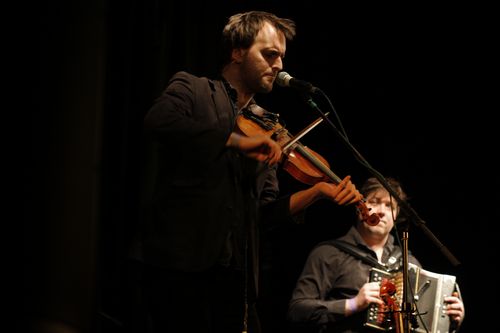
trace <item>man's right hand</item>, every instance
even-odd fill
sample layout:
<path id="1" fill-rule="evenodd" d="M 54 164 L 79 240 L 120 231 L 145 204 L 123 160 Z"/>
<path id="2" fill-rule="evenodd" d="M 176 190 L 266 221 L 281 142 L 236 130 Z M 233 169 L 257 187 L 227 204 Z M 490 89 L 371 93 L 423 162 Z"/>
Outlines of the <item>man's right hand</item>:
<path id="1" fill-rule="evenodd" d="M 273 140 L 268 136 L 260 135 L 248 137 L 232 132 L 226 144 L 226 146 L 230 147 L 239 151 L 248 157 L 267 164 L 271 166 L 279 162 L 281 158 L 282 152 L 281 148 L 278 143 Z"/>

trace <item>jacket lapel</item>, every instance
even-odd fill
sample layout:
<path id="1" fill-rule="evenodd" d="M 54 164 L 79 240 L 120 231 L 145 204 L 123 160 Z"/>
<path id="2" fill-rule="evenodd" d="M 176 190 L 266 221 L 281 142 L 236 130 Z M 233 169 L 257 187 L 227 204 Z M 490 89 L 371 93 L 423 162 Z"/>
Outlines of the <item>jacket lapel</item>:
<path id="1" fill-rule="evenodd" d="M 226 90 L 222 81 L 212 81 L 211 79 L 210 84 L 212 91 L 212 99 L 215 106 L 215 111 L 218 118 L 219 124 L 225 129 L 231 131 L 233 130 L 236 118 L 236 111 L 232 103 L 231 99 Z"/>

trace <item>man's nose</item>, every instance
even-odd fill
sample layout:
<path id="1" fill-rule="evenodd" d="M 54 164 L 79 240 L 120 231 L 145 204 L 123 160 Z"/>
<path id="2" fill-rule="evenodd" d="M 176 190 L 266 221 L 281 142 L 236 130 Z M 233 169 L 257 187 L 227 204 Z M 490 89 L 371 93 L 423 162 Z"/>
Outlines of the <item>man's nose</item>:
<path id="1" fill-rule="evenodd" d="M 375 205 L 373 208 L 373 212 L 382 217 L 383 216 L 385 215 L 384 207 L 381 205 Z"/>
<path id="2" fill-rule="evenodd" d="M 283 68 L 283 62 L 281 58 L 279 57 L 277 57 L 274 62 L 272 66 L 274 71 L 278 72 L 282 70 Z"/>

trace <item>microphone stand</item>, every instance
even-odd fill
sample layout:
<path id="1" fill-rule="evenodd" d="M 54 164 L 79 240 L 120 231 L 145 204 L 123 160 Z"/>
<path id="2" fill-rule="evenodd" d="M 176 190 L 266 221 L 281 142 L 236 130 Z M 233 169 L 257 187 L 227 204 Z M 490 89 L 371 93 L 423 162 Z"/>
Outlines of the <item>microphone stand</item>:
<path id="1" fill-rule="evenodd" d="M 410 332 L 410 322 L 412 314 L 412 305 L 411 299 L 409 299 L 408 288 L 408 250 L 409 226 L 407 221 L 403 222 L 402 244 L 403 262 L 402 269 L 403 281 L 402 304 L 400 312 L 398 317 L 402 323 L 402 333 Z"/>
<path id="2" fill-rule="evenodd" d="M 393 198 L 397 201 L 400 208 L 407 218 L 415 225 L 420 228 L 423 232 L 438 248 L 445 257 L 450 261 L 453 266 L 457 266 L 461 264 L 456 258 L 439 240 L 427 227 L 425 221 L 421 219 L 413 208 L 397 194 L 388 183 L 386 179 L 376 170 L 372 167 L 347 139 L 337 128 L 329 118 L 321 110 L 313 100 L 310 94 L 305 93 L 304 97 L 307 105 L 319 113 L 325 122 L 328 123 L 336 135 L 340 138 L 342 142 L 354 155 L 357 160 L 366 167 L 369 172 L 376 177 Z M 409 223 L 405 220 L 402 236 L 402 241 L 403 263 L 402 268 L 403 272 L 403 289 L 401 315 L 403 322 L 403 332 L 406 333 L 410 332 L 411 303 L 408 296 L 408 253 Z M 317 88 L 317 91 L 323 92 Z"/>

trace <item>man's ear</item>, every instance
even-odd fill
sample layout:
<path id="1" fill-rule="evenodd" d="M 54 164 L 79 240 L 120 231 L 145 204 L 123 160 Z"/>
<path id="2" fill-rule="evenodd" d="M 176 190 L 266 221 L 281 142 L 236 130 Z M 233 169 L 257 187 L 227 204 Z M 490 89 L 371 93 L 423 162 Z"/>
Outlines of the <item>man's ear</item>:
<path id="1" fill-rule="evenodd" d="M 232 56 L 231 54 L 232 61 L 233 61 L 238 64 L 242 63 L 242 59 L 244 54 L 244 50 L 240 48 L 237 48 L 232 50 Z"/>

